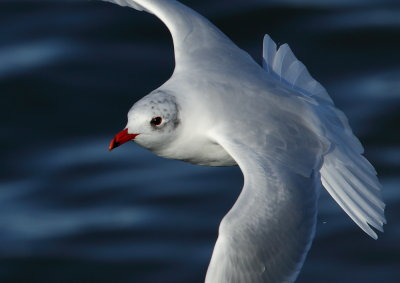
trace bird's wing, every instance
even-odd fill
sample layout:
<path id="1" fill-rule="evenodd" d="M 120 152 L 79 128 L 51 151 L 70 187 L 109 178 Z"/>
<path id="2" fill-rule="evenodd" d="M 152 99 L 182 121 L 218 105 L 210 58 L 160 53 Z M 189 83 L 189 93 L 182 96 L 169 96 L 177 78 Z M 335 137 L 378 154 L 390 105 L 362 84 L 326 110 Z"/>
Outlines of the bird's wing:
<path id="1" fill-rule="evenodd" d="M 191 70 L 195 67 L 200 68 L 204 64 L 208 69 L 212 66 L 219 68 L 223 65 L 235 64 L 240 56 L 250 63 L 250 56 L 245 52 L 236 46 L 232 41 L 210 22 L 204 17 L 188 7 L 174 0 L 104 0 L 102 1 L 111 2 L 123 6 L 127 6 L 140 11 L 145 11 L 155 15 L 167 26 L 173 38 L 176 64 L 175 69 Z M 217 56 L 222 53 L 225 54 L 223 59 Z M 215 58 L 212 57 L 215 53 Z"/>
<path id="2" fill-rule="evenodd" d="M 310 75 L 306 68 L 295 56 L 287 44 L 277 47 L 275 43 L 269 36 L 265 34 L 263 50 L 263 67 L 274 78 L 303 96 L 314 101 L 314 109 L 316 120 L 314 118 L 315 130 L 328 145 L 329 151 L 325 154 L 320 172 L 323 185 L 330 194 L 359 227 L 376 240 L 377 235 L 369 225 L 383 232 L 382 224 L 386 223 L 384 215 L 384 205 L 381 195 L 381 186 L 376 176 L 376 172 L 372 165 L 362 155 L 364 150 L 360 142 L 353 134 L 344 113 L 337 109 L 334 105 L 326 90 Z"/>
<path id="3" fill-rule="evenodd" d="M 267 33 L 263 41 L 263 59 L 262 64 L 265 71 L 278 80 L 295 90 L 301 93 L 305 96 L 308 96 L 322 100 L 326 103 L 331 104 L 333 103 L 330 97 L 323 86 L 312 77 L 303 63 L 297 59 L 288 44 L 282 44 L 278 49 L 276 44 Z"/>
<path id="4" fill-rule="evenodd" d="M 246 142 L 246 138 L 237 140 L 231 135 L 223 135 L 219 132 L 212 136 L 235 160 L 240 167 L 244 176 L 244 185 L 239 198 L 220 224 L 219 234 L 208 270 L 206 278 L 206 283 L 250 282 L 254 283 L 263 282 L 294 282 L 302 265 L 314 235 L 316 221 L 318 189 L 320 183 L 318 170 L 312 171 L 309 177 L 295 172 L 281 162 L 271 159 L 269 151 L 277 151 L 278 147 L 272 144 L 259 148 Z M 293 157 L 293 163 L 297 157 Z"/>

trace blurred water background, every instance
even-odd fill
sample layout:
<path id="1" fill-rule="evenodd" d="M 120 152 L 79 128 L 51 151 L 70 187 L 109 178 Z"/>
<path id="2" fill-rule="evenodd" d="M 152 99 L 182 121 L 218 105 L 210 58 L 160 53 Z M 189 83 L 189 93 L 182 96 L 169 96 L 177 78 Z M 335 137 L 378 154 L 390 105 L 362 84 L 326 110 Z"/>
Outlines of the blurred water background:
<path id="1" fill-rule="evenodd" d="M 207 168 L 159 158 L 131 143 L 109 153 L 106 149 L 111 138 L 125 126 L 127 111 L 134 102 L 158 86 L 170 76 L 174 64 L 171 38 L 165 26 L 152 15 L 98 1 L 46 1 L 0 0 L 0 93 L 1 97 L 0 126 L 0 282 L 134 282 L 169 283 L 202 282 L 217 235 L 219 221 L 233 204 L 242 186 L 242 177 L 239 168 Z M 375 242 L 355 225 L 326 193 L 322 193 L 316 238 L 298 282 L 400 282 L 400 133 L 400 2 L 392 0 L 280 0 L 182 1 L 205 15 L 260 63 L 261 59 L 262 37 L 267 32 L 278 43 L 288 43 L 314 76 L 326 87 L 337 105 L 347 114 L 354 131 L 365 145 L 366 155 L 376 167 L 384 188 L 383 195 L 387 205 L 385 233 Z"/>

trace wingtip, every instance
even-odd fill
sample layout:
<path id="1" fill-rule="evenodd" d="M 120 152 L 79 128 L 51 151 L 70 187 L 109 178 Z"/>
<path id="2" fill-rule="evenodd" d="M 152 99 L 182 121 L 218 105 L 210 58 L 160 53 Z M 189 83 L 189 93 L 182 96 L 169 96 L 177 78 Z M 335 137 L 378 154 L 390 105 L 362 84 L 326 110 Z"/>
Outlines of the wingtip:
<path id="1" fill-rule="evenodd" d="M 381 225 L 377 226 L 376 225 L 372 225 L 369 223 L 367 223 L 369 229 L 364 229 L 362 228 L 369 236 L 375 240 L 378 240 L 379 237 L 378 234 L 374 231 L 373 227 L 374 228 L 379 231 L 379 232 L 384 233 L 384 229 L 383 226 L 386 222 L 387 221 L 383 222 L 382 221 Z M 373 228 L 370 227 L 372 226 Z"/>

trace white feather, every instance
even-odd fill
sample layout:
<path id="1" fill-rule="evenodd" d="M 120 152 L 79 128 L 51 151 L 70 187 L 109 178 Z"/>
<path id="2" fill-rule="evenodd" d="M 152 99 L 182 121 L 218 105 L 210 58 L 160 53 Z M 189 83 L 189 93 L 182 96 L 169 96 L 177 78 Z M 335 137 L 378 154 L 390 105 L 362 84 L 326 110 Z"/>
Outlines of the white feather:
<path id="1" fill-rule="evenodd" d="M 320 171 L 322 183 L 329 193 L 358 226 L 376 240 L 377 234 L 367 225 L 369 224 L 378 230 L 383 231 L 382 225 L 386 223 L 384 215 L 384 204 L 381 199 L 381 187 L 376 176 L 376 172 L 372 165 L 362 156 L 363 148 L 360 142 L 354 135 L 343 112 L 335 108 L 327 92 L 316 80 L 312 78 L 307 69 L 294 55 L 288 45 L 283 45 L 273 51 L 272 47 L 277 46 L 267 34 L 264 38 L 264 54 L 268 52 L 268 56 L 263 58 L 264 68 L 267 72 L 272 73 L 294 90 L 299 90 L 302 95 L 313 98 L 317 101 L 315 111 L 318 118 L 318 127 L 317 131 L 326 142 L 330 149 L 324 156 L 324 161 Z"/>
<path id="2" fill-rule="evenodd" d="M 310 75 L 307 69 L 302 62 L 297 59 L 287 44 L 283 44 L 278 48 L 276 48 L 276 44 L 267 33 L 264 37 L 263 50 L 263 66 L 266 71 L 279 77 L 280 80 L 285 82 L 293 88 L 301 90 L 306 95 L 315 96 L 328 102 L 332 102 L 332 101 L 325 89 Z M 268 57 L 264 55 L 268 53 Z"/>

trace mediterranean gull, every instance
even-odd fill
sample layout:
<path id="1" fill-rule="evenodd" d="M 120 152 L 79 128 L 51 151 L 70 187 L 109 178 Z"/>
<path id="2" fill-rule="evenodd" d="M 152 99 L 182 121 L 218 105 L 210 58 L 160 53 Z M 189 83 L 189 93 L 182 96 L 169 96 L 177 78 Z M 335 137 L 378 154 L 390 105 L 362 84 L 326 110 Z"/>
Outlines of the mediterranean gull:
<path id="1" fill-rule="evenodd" d="M 295 56 L 287 44 L 279 46 L 266 34 L 264 38 L 262 67 L 257 63 L 203 16 L 174 0 L 104 0 L 154 14 L 168 27 L 173 39 L 175 55 L 175 68 L 171 78 L 160 87 L 138 101 L 129 111 L 127 125 L 111 142 L 109 150 L 131 140 L 160 156 L 208 166 L 239 166 L 244 176 L 244 186 L 235 204 L 220 223 L 219 233 L 205 279 L 206 283 L 226 283 L 293 282 L 297 278 L 315 234 L 318 196 L 319 189 L 323 186 L 355 223 L 372 238 L 377 239 L 377 235 L 371 226 L 381 232 L 385 223 L 384 206 L 380 192 L 381 188 L 373 166 L 362 156 L 363 146 L 353 134 L 344 114 L 335 107 L 327 92 L 309 73 L 306 68 Z"/>

